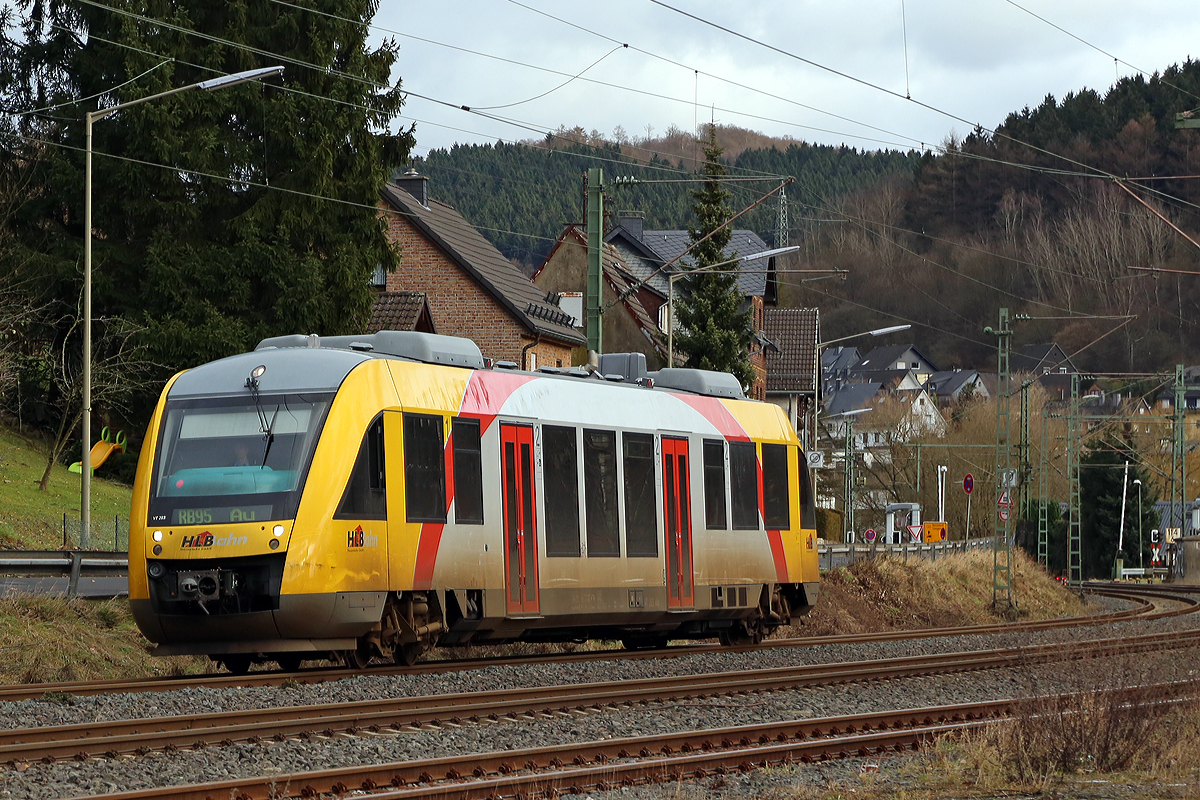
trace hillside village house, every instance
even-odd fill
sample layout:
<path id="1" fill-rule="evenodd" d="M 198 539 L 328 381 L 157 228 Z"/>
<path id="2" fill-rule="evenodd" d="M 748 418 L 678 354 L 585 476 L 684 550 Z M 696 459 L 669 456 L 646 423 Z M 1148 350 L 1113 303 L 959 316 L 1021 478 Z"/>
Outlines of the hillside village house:
<path id="1" fill-rule="evenodd" d="M 411 171 L 381 188 L 379 214 L 386 221 L 388 239 L 399 246 L 400 262 L 396 270 L 385 275 L 385 292 L 424 292 L 432 323 L 438 333 L 474 339 L 486 358 L 514 363 L 524 369 L 571 366 L 573 348 L 584 346 L 586 341 L 567 315 L 453 208 L 430 198 L 428 178 Z"/>
<path id="2" fill-rule="evenodd" d="M 664 300 L 652 289 L 644 284 L 631 291 L 637 280 L 617 249 L 612 244 L 604 244 L 602 255 L 602 313 L 601 321 L 603 350 L 607 353 L 640 352 L 646 355 L 648 370 L 658 370 L 667 365 L 666 341 L 657 322 L 659 309 Z M 560 308 L 574 319 L 572 324 L 582 333 L 585 322 L 585 292 L 587 276 L 587 233 L 581 226 L 572 224 L 566 227 L 543 262 L 534 273 L 531 281 L 542 291 L 558 295 Z M 618 303 L 617 298 L 624 294 L 628 295 Z"/>
<path id="3" fill-rule="evenodd" d="M 803 438 L 807 447 L 812 447 L 811 415 L 815 402 L 814 382 L 817 378 L 815 369 L 816 347 L 819 336 L 819 309 L 785 308 L 765 308 L 763 335 L 777 346 L 766 351 L 766 399 L 784 409 L 793 427 Z"/>
<path id="4" fill-rule="evenodd" d="M 632 276 L 643 280 L 662 299 L 659 309 L 651 309 L 649 300 L 643 300 L 649 314 L 656 312 L 659 329 L 665 332 L 669 323 L 665 303 L 669 292 L 668 273 L 660 268 L 678 258 L 670 272 L 684 272 L 696 266 L 690 255 L 679 258 L 691 245 L 687 230 L 645 231 L 641 216 L 625 212 L 619 219 L 619 224 L 605 236 L 605 242 L 614 245 Z M 768 257 L 765 264 L 753 259 L 754 254 L 769 250 L 765 242 L 752 230 L 734 229 L 726 251 L 727 255 L 739 257 L 738 289 L 751 308 L 755 344 L 750 351 L 750 360 L 757 376 L 748 393 L 753 399 L 766 400 L 766 350 L 774 346 L 763 334 L 765 307 L 777 305 L 777 286 L 775 257 Z M 685 286 L 677 280 L 674 291 L 679 292 Z"/>

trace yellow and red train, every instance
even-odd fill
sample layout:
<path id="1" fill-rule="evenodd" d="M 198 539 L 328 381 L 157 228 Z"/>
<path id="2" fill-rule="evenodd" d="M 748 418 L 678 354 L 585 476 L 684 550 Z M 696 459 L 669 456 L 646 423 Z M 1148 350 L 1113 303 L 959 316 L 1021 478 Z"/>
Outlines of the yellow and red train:
<path id="1" fill-rule="evenodd" d="M 129 565 L 131 607 L 140 628 L 161 654 L 206 654 L 237 672 L 257 661 L 276 661 L 287 669 L 334 652 L 360 667 L 375 656 L 410 663 L 433 645 L 616 638 L 633 647 L 664 645 L 668 639 L 717 637 L 727 643 L 749 643 L 811 608 L 819 590 L 813 491 L 803 452 L 784 414 L 774 405 L 747 400 L 730 374 L 674 368 L 648 374 L 637 355 L 604 356 L 601 370 L 518 371 L 510 364 L 488 365 L 470 340 L 412 332 L 385 331 L 360 337 L 288 336 L 265 340 L 255 350 L 182 372 L 168 382 L 152 417 L 139 461 L 131 517 Z"/>

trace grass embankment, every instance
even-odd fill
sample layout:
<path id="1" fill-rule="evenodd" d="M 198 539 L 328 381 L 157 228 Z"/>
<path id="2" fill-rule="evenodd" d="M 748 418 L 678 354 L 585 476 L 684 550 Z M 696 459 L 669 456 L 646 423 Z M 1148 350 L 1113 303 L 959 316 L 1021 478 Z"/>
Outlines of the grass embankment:
<path id="1" fill-rule="evenodd" d="M 77 535 L 80 512 L 80 476 L 57 464 L 53 466 L 47 490 L 43 492 L 37 487 L 45 469 L 48 448 L 43 441 L 24 435 L 0 423 L 0 549 L 60 549 L 63 545 L 62 515 L 76 521 L 73 531 Z M 128 519 L 132 492 L 130 487 L 94 477 L 92 483 L 92 517 L 94 534 L 98 545 L 112 547 L 113 518 Z"/>
<path id="2" fill-rule="evenodd" d="M 932 560 L 911 558 L 907 563 L 894 559 L 860 560 L 849 567 L 835 569 L 823 575 L 819 601 L 796 632 L 800 635 L 828 635 L 989 623 L 1004 619 L 992 609 L 993 555 L 989 549 Z M 1087 614 L 1089 609 L 1077 597 L 1055 581 L 1018 548 L 1012 551 L 1013 595 L 1017 602 L 1016 617 L 1020 619 L 1042 619 Z"/>
<path id="3" fill-rule="evenodd" d="M 138 630 L 124 600 L 95 601 L 91 600 L 25 596 L 0 598 L 0 684 L 37 683 L 179 674 L 210 669 L 208 660 L 203 658 L 156 658 L 148 654 L 149 645 Z"/>

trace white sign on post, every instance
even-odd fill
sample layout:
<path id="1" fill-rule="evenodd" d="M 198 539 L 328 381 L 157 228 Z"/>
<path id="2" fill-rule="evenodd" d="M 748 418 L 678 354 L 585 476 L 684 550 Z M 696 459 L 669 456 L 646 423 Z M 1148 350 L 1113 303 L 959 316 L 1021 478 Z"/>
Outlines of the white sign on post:
<path id="1" fill-rule="evenodd" d="M 922 542 L 923 525 L 909 525 L 907 527 L 913 542 Z"/>

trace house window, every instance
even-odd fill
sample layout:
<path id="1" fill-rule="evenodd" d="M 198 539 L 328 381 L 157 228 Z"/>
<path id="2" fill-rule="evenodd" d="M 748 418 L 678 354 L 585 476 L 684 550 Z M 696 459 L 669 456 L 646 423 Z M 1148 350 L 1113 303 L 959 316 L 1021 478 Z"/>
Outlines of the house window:
<path id="1" fill-rule="evenodd" d="M 537 352 L 530 352 L 527 357 L 528 359 L 528 364 L 527 369 L 534 372 L 537 368 Z"/>
<path id="2" fill-rule="evenodd" d="M 1059 369 L 1059 374 L 1067 374 L 1068 370 L 1069 369 L 1065 366 L 1060 366 Z"/>
<path id="3" fill-rule="evenodd" d="M 584 296 L 582 292 L 565 292 L 560 294 L 559 307 L 563 312 L 569 315 L 573 318 L 571 324 L 575 327 L 581 327 L 584 321 L 583 310 L 583 298 Z"/>
<path id="4" fill-rule="evenodd" d="M 349 480 L 338 508 L 334 515 L 334 519 L 370 519 L 387 520 L 383 422 L 383 416 L 379 415 L 369 426 L 362 442 Z"/>
<path id="5" fill-rule="evenodd" d="M 790 485 L 787 446 L 780 444 L 762 444 L 762 453 L 764 523 L 768 530 L 786 530 L 791 528 L 790 513 Z"/>
<path id="6" fill-rule="evenodd" d="M 452 422 L 455 512 L 455 521 L 459 524 L 484 524 L 480 421 L 476 419 L 456 418 Z"/>
<path id="7" fill-rule="evenodd" d="M 752 442 L 730 442 L 730 452 L 733 528 L 737 530 L 755 530 L 759 529 L 758 518 L 759 497 L 758 490 L 757 460 L 755 446 Z"/>
<path id="8" fill-rule="evenodd" d="M 439 416 L 405 413 L 404 418 L 404 436 L 407 522 L 446 522 L 446 503 L 444 457 L 443 419 Z"/>
<path id="9" fill-rule="evenodd" d="M 547 556 L 576 557 L 580 556 L 577 444 L 577 428 L 545 425 L 543 429 L 544 487 Z"/>

